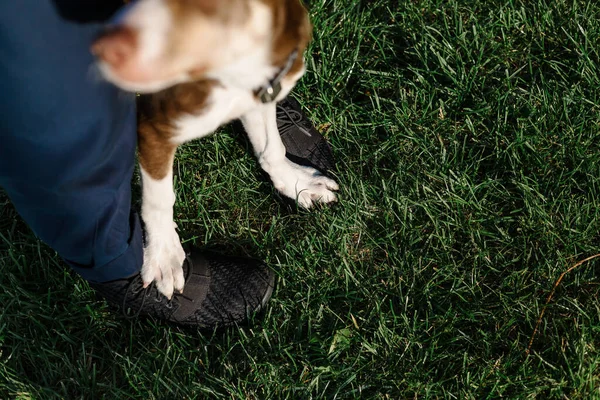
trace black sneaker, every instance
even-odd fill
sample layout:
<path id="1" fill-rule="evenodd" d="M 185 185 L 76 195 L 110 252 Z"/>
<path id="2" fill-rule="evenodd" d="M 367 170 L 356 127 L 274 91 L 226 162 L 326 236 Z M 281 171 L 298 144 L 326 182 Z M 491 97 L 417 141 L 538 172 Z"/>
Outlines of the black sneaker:
<path id="1" fill-rule="evenodd" d="M 326 140 L 317 130 L 302 111 L 298 102 L 290 96 L 289 96 L 277 104 L 277 124 L 281 138 L 287 152 L 286 156 L 292 161 L 298 164 L 313 167 L 325 174 L 329 171 L 334 169 L 335 163 L 331 146 Z"/>
<path id="2" fill-rule="evenodd" d="M 211 329 L 231 326 L 245 321 L 250 315 L 263 309 L 272 295 L 274 284 L 274 273 L 263 263 L 254 259 L 225 256 L 213 253 L 205 253 L 194 249 L 186 258 L 183 266 L 185 282 L 183 294 L 175 293 L 170 300 L 159 292 L 153 283 L 144 289 L 140 273 L 131 278 L 103 283 L 90 283 L 90 286 L 94 289 L 111 304 L 119 306 L 127 317 L 148 316 L 182 325 L 198 327 L 204 329 Z"/>
<path id="3" fill-rule="evenodd" d="M 302 110 L 298 102 L 290 96 L 289 96 L 277 104 L 277 126 L 283 143 L 286 148 L 286 157 L 297 164 L 315 168 L 325 175 L 330 171 L 334 170 L 335 164 L 332 150 L 330 145 L 308 119 Z M 236 120 L 233 124 L 233 130 L 241 138 L 246 137 L 244 127 L 240 121 Z"/>

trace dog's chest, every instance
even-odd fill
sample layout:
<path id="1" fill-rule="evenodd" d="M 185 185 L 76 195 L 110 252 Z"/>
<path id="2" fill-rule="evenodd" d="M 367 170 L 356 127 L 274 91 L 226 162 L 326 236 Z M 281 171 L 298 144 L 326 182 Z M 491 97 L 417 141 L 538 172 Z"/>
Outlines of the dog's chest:
<path id="1" fill-rule="evenodd" d="M 206 136 L 212 133 L 222 125 L 240 117 L 258 104 L 252 92 L 244 90 L 219 86 L 214 86 L 202 108 L 193 113 L 185 113 L 178 116 L 173 122 L 175 128 L 172 140 L 177 143 L 183 143 L 188 141 Z"/>

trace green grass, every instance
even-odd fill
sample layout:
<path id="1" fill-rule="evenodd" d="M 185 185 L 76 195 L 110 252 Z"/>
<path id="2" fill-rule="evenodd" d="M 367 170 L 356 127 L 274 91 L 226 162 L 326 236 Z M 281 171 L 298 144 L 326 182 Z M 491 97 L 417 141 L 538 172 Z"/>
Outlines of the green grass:
<path id="1" fill-rule="evenodd" d="M 525 398 L 600 399 L 600 313 L 598 261 L 586 263 L 566 276 L 550 303 L 529 356 L 525 352 L 537 318 L 557 277 L 577 261 L 600 251 L 600 5 L 596 1 L 416 0 L 411 2 L 326 0 L 313 3 L 314 41 L 307 56 L 309 72 L 294 92 L 335 149 L 341 193 L 338 205 L 298 214 L 286 211 L 247 150 L 225 128 L 223 133 L 182 147 L 176 164 L 177 218 L 184 240 L 235 254 L 250 254 L 267 260 L 279 276 L 278 287 L 264 320 L 247 327 L 210 335 L 144 320 L 131 321 L 110 312 L 105 303 L 96 301 L 86 282 L 68 273 L 54 253 L 36 240 L 4 197 L 0 198 L 0 398 L 160 398 L 304 399 L 308 398 L 447 399 Z"/>

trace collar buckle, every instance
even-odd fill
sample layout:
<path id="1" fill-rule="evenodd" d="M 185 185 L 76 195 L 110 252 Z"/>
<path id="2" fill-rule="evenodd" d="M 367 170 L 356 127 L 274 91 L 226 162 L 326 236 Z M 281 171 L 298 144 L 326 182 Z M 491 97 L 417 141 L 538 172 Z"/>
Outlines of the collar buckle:
<path id="1" fill-rule="evenodd" d="M 281 91 L 282 87 L 280 82 L 269 82 L 268 84 L 260 88 L 256 96 L 259 97 L 262 103 L 269 103 L 274 101 L 277 97 Z"/>
<path id="2" fill-rule="evenodd" d="M 260 99 L 262 103 L 269 103 L 275 101 L 282 89 L 281 85 L 281 81 L 289 71 L 294 63 L 297 57 L 298 53 L 298 49 L 294 49 L 290 55 L 289 55 L 285 65 L 279 70 L 275 77 L 270 80 L 264 85 L 259 88 L 254 94 Z"/>

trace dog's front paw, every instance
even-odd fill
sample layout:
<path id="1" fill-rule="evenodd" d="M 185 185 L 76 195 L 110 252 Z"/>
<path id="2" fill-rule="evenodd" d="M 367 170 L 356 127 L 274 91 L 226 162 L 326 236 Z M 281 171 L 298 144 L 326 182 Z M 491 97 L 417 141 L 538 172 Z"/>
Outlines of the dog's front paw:
<path id="1" fill-rule="evenodd" d="M 154 281 L 159 292 L 170 298 L 175 290 L 182 292 L 185 282 L 182 266 L 186 256 L 175 229 L 173 229 L 168 232 L 163 232 L 155 233 L 149 237 L 148 243 L 144 250 L 144 261 L 141 272 L 142 277 L 145 287 Z"/>
<path id="2" fill-rule="evenodd" d="M 299 205 L 307 209 L 317 203 L 328 203 L 335 202 L 337 198 L 334 192 L 338 190 L 339 186 L 334 180 L 322 175 L 319 171 L 313 168 L 299 165 L 285 159 L 285 163 L 275 170 L 278 172 L 272 178 L 275 188 L 283 194 L 293 199 L 296 199 Z"/>

